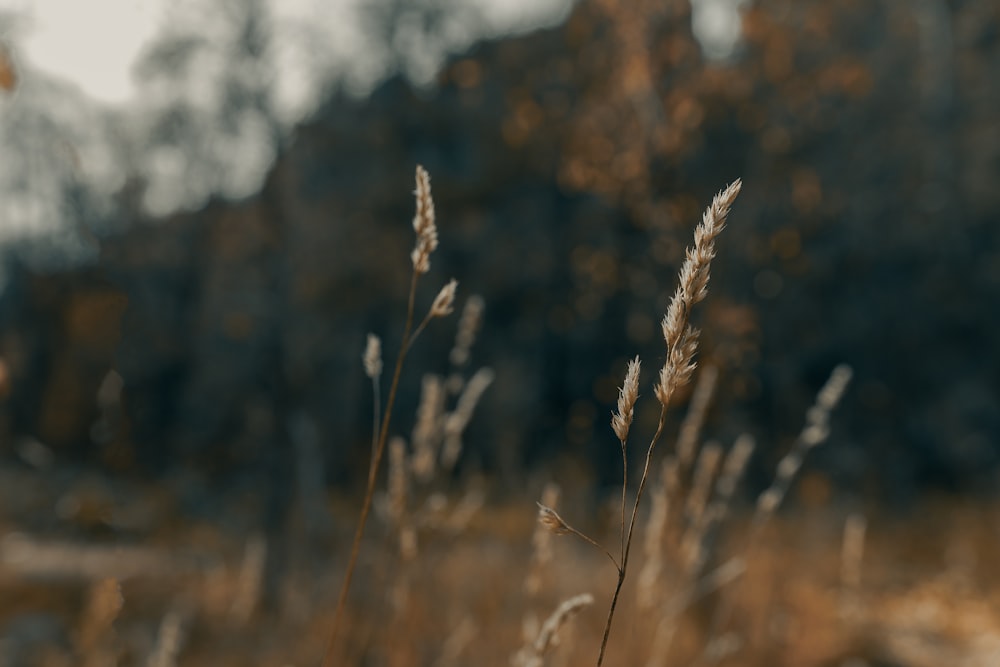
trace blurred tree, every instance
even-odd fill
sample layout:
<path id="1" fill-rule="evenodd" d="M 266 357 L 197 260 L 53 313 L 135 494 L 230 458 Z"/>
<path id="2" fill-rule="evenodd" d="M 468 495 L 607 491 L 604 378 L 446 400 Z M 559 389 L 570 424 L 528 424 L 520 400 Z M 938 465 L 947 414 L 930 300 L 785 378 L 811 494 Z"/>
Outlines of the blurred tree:
<path id="1" fill-rule="evenodd" d="M 143 203 L 152 215 L 162 215 L 180 208 L 200 208 L 214 193 L 238 199 L 257 191 L 280 148 L 282 134 L 274 101 L 275 71 L 271 48 L 269 4 L 264 0 L 225 0 L 221 2 L 190 1 L 169 6 L 170 19 L 136 65 L 136 75 L 143 111 L 138 115 L 133 165 L 145 185 Z"/>
<path id="2" fill-rule="evenodd" d="M 482 11 L 477 4 L 460 0 L 365 0 L 358 7 L 363 28 L 367 34 L 366 57 L 383 63 L 384 75 L 403 73 L 422 86 L 429 83 L 448 54 L 457 49 L 466 47 L 480 30 L 479 26 L 483 23 Z"/>

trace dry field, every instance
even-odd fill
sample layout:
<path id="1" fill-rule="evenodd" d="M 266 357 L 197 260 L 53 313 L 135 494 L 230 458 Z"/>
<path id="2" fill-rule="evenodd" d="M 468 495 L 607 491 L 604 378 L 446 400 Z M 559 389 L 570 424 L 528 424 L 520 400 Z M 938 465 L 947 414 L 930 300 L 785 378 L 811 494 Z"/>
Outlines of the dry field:
<path id="1" fill-rule="evenodd" d="M 928 501 L 905 516 L 872 509 L 847 511 L 828 501 L 819 476 L 802 481 L 799 473 L 810 451 L 826 442 L 831 415 L 852 377 L 848 366 L 833 367 L 792 447 L 776 462 L 771 485 L 751 499 L 741 483 L 756 444 L 748 435 L 726 444 L 702 441 L 701 429 L 717 376 L 710 366 L 695 372 L 699 333 L 689 318 L 706 295 L 715 245 L 741 187 L 739 181 L 718 193 L 697 227 L 662 325 L 666 351 L 658 374 L 643 373 L 639 356 L 624 369 L 617 409 L 609 421 L 630 477 L 604 506 L 570 471 L 555 465 L 549 478 L 526 484 L 523 497 L 455 473 L 463 433 L 493 376 L 489 368 L 470 373 L 466 367 L 482 304 L 466 299 L 447 377 L 425 376 L 421 403 L 408 441 L 394 435 L 393 406 L 404 362 L 427 325 L 456 310 L 456 281 L 445 282 L 420 317 L 418 279 L 428 272 L 438 238 L 428 174 L 417 167 L 412 280 L 400 351 L 385 365 L 379 337 L 372 335 L 359 362 L 372 383 L 375 407 L 371 458 L 364 497 L 331 501 L 319 492 L 301 500 L 283 535 L 255 533 L 261 493 L 203 493 L 200 513 L 191 511 L 192 479 L 139 484 L 54 466 L 41 451 L 22 451 L 26 466 L 0 468 L 0 667 L 41 666 L 363 665 L 397 667 L 464 665 L 710 665 L 870 667 L 993 666 L 1000 662 L 1000 512 L 991 507 Z M 657 401 L 660 416 L 651 437 L 630 432 L 638 400 Z M 665 429 L 675 394 L 690 381 L 695 385 L 678 434 Z M 628 460 L 638 437 L 643 460 Z"/>
<path id="2" fill-rule="evenodd" d="M 327 545 L 295 543 L 275 609 L 262 605 L 262 540 L 238 536 L 232 526 L 179 520 L 169 490 L 126 491 L 96 479 L 68 483 L 55 474 L 5 470 L 3 474 L 3 540 L 0 544 L 0 663 L 6 666 L 133 665 L 235 666 L 240 665 L 318 665 L 325 649 L 350 535 L 343 527 Z M 674 568 L 665 563 L 657 586 L 639 589 L 640 574 L 626 583 L 605 660 L 612 665 L 723 665 L 819 667 L 996 665 L 1000 659 L 1000 510 L 943 501 L 927 504 L 905 517 L 869 515 L 860 559 L 844 541 L 848 515 L 828 506 L 803 507 L 771 519 L 753 552 L 746 551 L 750 513 L 737 508 L 712 562 L 722 565 L 732 553 L 745 560 L 743 574 L 677 610 L 680 592 Z M 536 506 L 529 500 L 495 498 L 480 484 L 488 502 L 455 523 L 427 524 L 418 531 L 418 551 L 409 561 L 400 556 L 386 523 L 373 521 L 349 601 L 336 665 L 526 665 L 524 647 L 536 639 L 542 622 L 565 600 L 588 592 L 595 600 L 562 626 L 542 665 L 594 664 L 617 574 L 605 556 L 568 536 L 551 536 L 540 560 L 534 547 Z M 133 539 L 134 547 L 99 535 L 100 522 L 138 513 L 158 529 Z M 613 544 L 618 528 L 610 510 L 580 521 L 581 528 Z M 42 507 L 77 503 L 81 509 L 58 528 L 45 525 Z M 557 507 L 568 516 L 589 505 L 581 494 L 564 493 Z M 704 653 L 713 644 L 732 653 L 714 662 Z M 731 611 L 725 632 L 712 631 L 719 612 Z M 644 551 L 635 558 L 640 573 L 651 556 Z M 352 503 L 340 502 L 332 510 L 344 513 Z M 661 557 L 673 552 L 666 536 Z M 455 501 L 441 517 L 454 517 Z M 664 630 L 673 636 L 664 649 Z"/>

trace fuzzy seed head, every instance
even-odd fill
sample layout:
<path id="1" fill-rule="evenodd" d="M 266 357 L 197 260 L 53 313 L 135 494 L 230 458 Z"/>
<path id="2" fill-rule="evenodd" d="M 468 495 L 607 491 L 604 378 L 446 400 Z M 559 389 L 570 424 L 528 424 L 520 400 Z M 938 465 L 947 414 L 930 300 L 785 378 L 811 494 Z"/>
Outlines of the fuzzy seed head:
<path id="1" fill-rule="evenodd" d="M 473 295 L 466 300 L 459 322 L 455 344 L 450 354 L 450 362 L 456 366 L 462 366 L 468 361 L 470 349 L 474 341 L 481 323 L 484 306 L 484 301 L 480 295 Z"/>
<path id="2" fill-rule="evenodd" d="M 382 371 L 383 365 L 381 351 L 381 342 L 378 336 L 370 333 L 367 337 L 367 342 L 363 357 L 363 363 L 366 375 L 370 378 L 374 379 L 380 376 Z"/>
<path id="3" fill-rule="evenodd" d="M 660 372 L 659 381 L 655 387 L 654 392 L 657 398 L 664 407 L 668 406 L 675 391 L 686 384 L 690 379 L 696 367 L 693 360 L 697 347 L 700 331 L 688 325 L 676 345 L 669 350 L 667 360 Z"/>
<path id="4" fill-rule="evenodd" d="M 551 646 L 556 643 L 556 637 L 560 628 L 571 618 L 584 608 L 593 604 L 594 598 L 588 592 L 565 600 L 558 607 L 543 624 L 534 645 L 536 655 L 541 656 L 545 654 Z"/>
<path id="5" fill-rule="evenodd" d="M 538 520 L 541 525 L 550 531 L 555 534 L 566 534 L 571 532 L 570 528 L 562 518 L 552 509 L 540 503 L 535 503 L 539 506 Z"/>
<path id="6" fill-rule="evenodd" d="M 454 308 L 455 295 L 457 287 L 457 281 L 453 279 L 442 288 L 432 304 L 429 315 L 432 317 L 443 317 L 448 315 L 453 312 Z"/>
<path id="7" fill-rule="evenodd" d="M 416 168 L 416 212 L 413 222 L 413 226 L 417 236 L 416 244 L 411 256 L 415 271 L 422 274 L 428 272 L 430 265 L 430 254 L 438 247 L 438 240 L 433 199 L 431 195 L 430 180 L 429 173 L 419 164 Z"/>
<path id="8" fill-rule="evenodd" d="M 640 369 L 640 360 L 637 355 L 628 365 L 625 379 L 622 386 L 619 390 L 619 395 L 617 407 L 617 412 L 613 414 L 611 423 L 613 430 L 623 444 L 627 439 L 628 434 L 634 415 L 634 407 L 638 397 L 638 388 Z"/>
<path id="9" fill-rule="evenodd" d="M 707 294 L 711 262 L 715 255 L 715 240 L 724 227 L 732 204 L 741 189 L 741 181 L 737 180 L 715 196 L 694 233 L 694 246 L 687 249 L 684 262 L 679 273 L 679 282 L 662 322 L 662 328 L 667 350 L 667 360 L 660 374 L 660 378 L 656 388 L 656 395 L 665 408 L 675 391 L 689 380 L 694 369 L 693 358 L 697 346 L 698 332 L 689 325 L 689 316 L 694 305 L 705 298 Z"/>

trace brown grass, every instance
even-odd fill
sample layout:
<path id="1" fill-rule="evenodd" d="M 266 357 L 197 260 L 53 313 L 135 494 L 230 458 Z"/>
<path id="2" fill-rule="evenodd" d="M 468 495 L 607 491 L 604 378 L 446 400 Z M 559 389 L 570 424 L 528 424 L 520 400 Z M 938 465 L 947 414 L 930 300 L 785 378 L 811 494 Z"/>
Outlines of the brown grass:
<path id="1" fill-rule="evenodd" d="M 791 496 L 807 454 L 828 438 L 831 412 L 848 386 L 850 369 L 837 366 L 806 416 L 806 424 L 754 507 L 742 506 L 738 486 L 755 447 L 749 435 L 728 446 L 701 439 L 718 372 L 710 367 L 701 372 L 674 448 L 653 462 L 671 400 L 692 376 L 699 333 L 690 323 L 692 307 L 706 296 L 715 243 L 740 187 L 739 181 L 721 192 L 704 213 L 662 325 L 667 357 L 653 387 L 661 412 L 634 489 L 627 478 L 627 447 L 640 390 L 640 358 L 629 362 L 611 423 L 623 457 L 622 495 L 611 527 L 586 512 L 577 528 L 563 517 L 580 513 L 586 488 L 546 483 L 535 522 L 528 502 L 503 495 L 480 478 L 449 482 L 462 448 L 462 435 L 493 376 L 489 369 L 465 373 L 485 303 L 477 297 L 466 301 L 447 373 L 425 375 L 422 400 L 408 443 L 390 423 L 402 368 L 415 339 L 430 321 L 454 311 L 456 281 L 442 287 L 419 324 L 413 326 L 418 277 L 428 272 L 438 238 L 428 173 L 418 167 L 412 279 L 399 352 L 384 406 L 379 386 L 383 365 L 380 339 L 370 335 L 361 361 L 376 400 L 369 479 L 361 508 L 333 508 L 338 518 L 359 512 L 349 557 L 342 573 L 306 567 L 287 573 L 284 607 L 276 615 L 258 608 L 265 555 L 256 541 L 226 537 L 222 526 L 180 526 L 149 540 L 157 546 L 119 550 L 79 543 L 50 543 L 14 533 L 0 542 L 0 664 L 60 667 L 67 665 L 243 666 L 316 664 L 409 667 L 465 665 L 566 665 L 609 660 L 621 665 L 721 665 L 809 667 L 890 662 L 907 667 L 1000 665 L 1000 551 L 996 533 L 1000 511 L 983 507 L 933 505 L 908 520 L 821 507 L 782 514 L 779 506 Z M 38 645 L 3 632 L 4 622 L 35 613 L 62 618 L 69 630 Z M 67 492 L 65 475 L 0 487 L 0 500 L 30 491 L 48 508 Z M 645 528 L 637 554 L 638 577 L 627 578 L 637 526 Z M 381 519 L 381 535 L 366 537 L 365 528 L 372 508 Z M 384 480 L 378 468 L 388 447 L 390 472 Z M 552 533 L 581 538 L 552 545 Z M 614 565 L 615 585 L 606 576 L 608 559 Z M 606 615 L 592 613 L 591 605 L 608 608 Z M 640 502 L 650 485 L 648 508 Z"/>

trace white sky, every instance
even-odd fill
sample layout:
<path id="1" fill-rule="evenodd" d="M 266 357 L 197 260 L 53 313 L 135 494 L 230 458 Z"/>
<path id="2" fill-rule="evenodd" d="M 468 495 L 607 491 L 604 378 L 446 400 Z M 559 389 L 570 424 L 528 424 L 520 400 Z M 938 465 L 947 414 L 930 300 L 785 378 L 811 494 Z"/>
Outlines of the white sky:
<path id="1" fill-rule="evenodd" d="M 131 68 L 146 41 L 152 37 L 166 17 L 167 8 L 178 3 L 167 0 L 0 0 L 0 13 L 12 13 L 18 16 L 14 26 L 7 31 L 17 46 L 17 56 L 35 67 L 75 83 L 95 99 L 115 105 L 126 104 L 135 93 L 131 77 Z M 280 24 L 293 27 L 297 24 L 315 27 L 319 24 L 330 36 L 329 48 L 333 51 L 362 47 L 361 43 L 351 44 L 351 37 L 358 37 L 350 24 L 351 8 L 363 0 L 272 0 L 272 11 Z M 498 32 L 522 29 L 541 22 L 549 22 L 564 11 L 571 0 L 473 0 L 482 6 L 490 27 Z"/>
<path id="2" fill-rule="evenodd" d="M 130 68 L 143 44 L 155 33 L 165 2 L 160 0 L 0 0 L 0 10 L 12 11 L 21 16 L 14 27 L 19 56 L 38 68 L 74 82 L 95 98 L 112 103 L 122 103 L 130 97 L 132 90 Z"/>
<path id="3" fill-rule="evenodd" d="M 12 29 L 18 49 L 18 56 L 40 69 L 75 83 L 95 99 L 114 105 L 127 104 L 134 95 L 131 68 L 144 45 L 156 32 L 165 19 L 170 0 L 0 0 L 0 12 L 19 16 Z M 349 58 L 346 50 L 360 49 L 363 45 L 357 42 L 358 33 L 350 25 L 351 8 L 363 0 L 271 0 L 273 12 L 280 24 L 286 26 L 323 24 L 330 39 L 331 56 Z M 723 58 L 732 47 L 739 29 L 735 8 L 745 4 L 745 0 L 693 0 L 695 29 L 712 56 Z M 547 22 L 562 12 L 572 0 L 471 0 L 481 5 L 491 28 L 498 32 L 522 29 L 538 22 Z M 288 53 L 287 85 L 295 85 L 297 59 L 302 54 Z M 289 90 L 291 97 L 309 96 L 304 90 Z"/>
<path id="4" fill-rule="evenodd" d="M 260 185 L 276 152 L 274 135 L 245 113 L 237 130 L 215 131 L 212 105 L 191 117 L 184 144 L 145 145 L 147 128 L 175 98 L 157 98 L 155 85 L 135 86 L 132 70 L 147 44 L 163 31 L 211 36 L 228 25 L 218 0 L 0 0 L 0 43 L 10 49 L 22 77 L 37 72 L 34 89 L 23 81 L 15 95 L 0 99 L 0 150 L 13 159 L 0 162 L 0 240 L 66 228 L 74 213 L 65 188 L 82 186 L 99 201 L 108 200 L 126 177 L 121 155 L 133 156 L 128 164 L 147 184 L 143 201 L 150 213 L 160 216 L 181 208 L 199 207 L 212 195 L 238 198 L 252 193 Z M 370 33 L 362 26 L 359 8 L 372 0 L 267 0 L 272 18 L 270 64 L 278 74 L 270 85 L 275 119 L 288 129 L 312 111 L 329 81 L 342 81 L 354 92 L 365 93 L 391 70 L 387 48 L 372 48 Z M 410 76 L 429 82 L 449 50 L 461 50 L 478 39 L 552 25 L 564 19 L 574 0 L 455 0 L 459 11 L 448 15 L 437 42 L 423 42 L 420 31 L 397 32 Z M 709 57 L 725 58 L 739 38 L 738 8 L 749 0 L 692 0 L 693 26 Z M 176 96 L 220 85 L 210 58 L 184 82 L 191 88 L 171 92 Z M 83 97 L 67 92 L 60 82 L 68 82 L 83 92 Z"/>
<path id="5" fill-rule="evenodd" d="M 264 82 L 274 118 L 260 118 L 260 109 L 217 109 L 220 77 L 240 75 L 238 69 L 224 71 L 226 47 L 235 37 L 222 0 L 0 0 L 0 43 L 12 56 L 21 82 L 13 93 L 0 98 L 0 229 L 0 245 L 19 240 L 66 236 L 78 214 L 78 193 L 85 192 L 90 212 L 114 209 L 113 195 L 129 176 L 146 183 L 141 199 L 147 212 L 155 216 L 201 206 L 210 196 L 245 197 L 258 189 L 278 149 L 270 121 L 287 130 L 314 110 L 329 83 L 336 81 L 363 95 L 392 70 L 393 49 L 403 49 L 408 75 L 429 82 L 447 53 L 461 50 L 478 39 L 556 24 L 564 18 L 574 0 L 454 0 L 459 11 L 447 14 L 440 33 L 427 37 L 419 30 L 394 35 L 401 44 L 373 45 L 370 27 L 362 23 L 367 0 L 266 0 L 272 19 L 266 67 L 278 76 Z M 187 34 L 219 46 L 221 53 L 203 52 L 196 68 L 179 72 L 175 85 L 157 85 L 158 79 L 135 82 L 132 74 L 147 45 L 166 35 L 168 41 Z M 157 124 L 179 99 L 190 113 L 170 137 L 156 139 Z"/>

